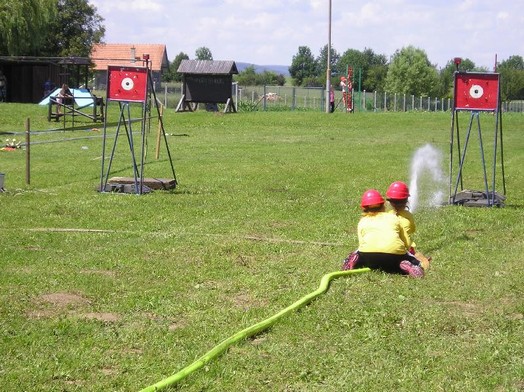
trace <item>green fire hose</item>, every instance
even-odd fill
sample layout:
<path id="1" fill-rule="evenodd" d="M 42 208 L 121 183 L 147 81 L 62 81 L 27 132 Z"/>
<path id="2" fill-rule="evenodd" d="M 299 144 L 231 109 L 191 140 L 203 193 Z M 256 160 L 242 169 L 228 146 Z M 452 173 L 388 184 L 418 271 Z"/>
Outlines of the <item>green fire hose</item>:
<path id="1" fill-rule="evenodd" d="M 309 303 L 318 296 L 324 293 L 328 290 L 330 282 L 334 279 L 339 277 L 362 273 L 370 271 L 369 267 L 360 269 L 343 271 L 337 271 L 324 275 L 321 279 L 319 287 L 314 291 L 308 294 L 273 316 L 238 332 L 223 341 L 201 357 L 191 364 L 182 369 L 173 375 L 141 390 L 140 392 L 147 392 L 158 391 L 162 389 L 175 384 L 183 379 L 193 372 L 201 368 L 206 364 L 221 354 L 232 345 L 240 340 L 250 337 L 267 329 L 277 322 L 280 318 L 297 309 Z"/>

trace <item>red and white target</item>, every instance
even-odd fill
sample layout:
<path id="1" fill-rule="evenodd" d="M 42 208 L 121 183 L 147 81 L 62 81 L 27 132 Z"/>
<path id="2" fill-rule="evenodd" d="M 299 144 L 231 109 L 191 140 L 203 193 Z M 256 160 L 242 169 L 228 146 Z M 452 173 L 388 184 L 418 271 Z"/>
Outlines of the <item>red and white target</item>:
<path id="1" fill-rule="evenodd" d="M 107 99 L 118 101 L 141 102 L 145 102 L 147 98 L 148 69 L 145 67 L 130 67 L 108 66 L 108 78 Z"/>
<path id="2" fill-rule="evenodd" d="M 473 111 L 477 110 L 496 111 L 499 107 L 499 74 L 495 73 L 477 73 L 457 72 L 455 75 L 455 110 L 469 110 Z"/>

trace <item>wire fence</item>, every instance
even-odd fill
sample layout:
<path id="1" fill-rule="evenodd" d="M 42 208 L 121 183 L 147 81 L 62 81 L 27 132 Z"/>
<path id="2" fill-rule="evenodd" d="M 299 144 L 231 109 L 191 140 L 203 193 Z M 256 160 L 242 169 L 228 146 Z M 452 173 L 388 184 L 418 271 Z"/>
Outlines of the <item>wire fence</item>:
<path id="1" fill-rule="evenodd" d="M 240 86 L 234 82 L 232 95 L 238 111 L 284 111 L 288 110 L 317 111 L 326 111 L 326 94 L 325 89 L 316 87 L 311 88 L 287 86 Z M 417 111 L 424 112 L 451 111 L 453 107 L 453 98 L 419 96 L 397 93 L 357 91 L 352 90 L 352 112 L 406 112 Z M 162 101 L 167 108 L 176 108 L 182 94 L 182 85 L 175 86 L 163 84 L 156 90 L 157 98 Z M 513 112 L 524 113 L 524 100 L 518 101 L 505 101 L 501 103 L 501 111 L 506 112 Z M 335 112 L 348 112 L 344 104 L 342 91 L 335 90 Z"/>

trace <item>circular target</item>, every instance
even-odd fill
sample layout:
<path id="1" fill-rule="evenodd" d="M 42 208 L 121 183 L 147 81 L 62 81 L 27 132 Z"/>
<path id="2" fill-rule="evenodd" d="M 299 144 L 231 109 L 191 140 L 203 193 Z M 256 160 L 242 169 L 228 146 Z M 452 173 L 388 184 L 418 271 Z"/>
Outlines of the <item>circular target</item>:
<path id="1" fill-rule="evenodd" d="M 477 99 L 482 97 L 484 93 L 484 89 L 480 85 L 474 84 L 470 89 L 470 96 Z"/>
<path id="2" fill-rule="evenodd" d="M 134 83 L 132 79 L 128 77 L 127 77 L 122 80 L 121 85 L 124 90 L 129 91 L 134 88 Z"/>

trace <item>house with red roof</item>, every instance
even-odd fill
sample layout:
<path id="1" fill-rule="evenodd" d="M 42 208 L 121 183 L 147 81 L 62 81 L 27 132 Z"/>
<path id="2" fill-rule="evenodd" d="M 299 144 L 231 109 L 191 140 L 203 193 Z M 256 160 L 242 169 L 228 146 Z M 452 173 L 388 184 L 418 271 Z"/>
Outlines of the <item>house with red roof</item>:
<path id="1" fill-rule="evenodd" d="M 169 67 L 169 59 L 168 61 L 166 46 L 162 44 L 135 44 L 131 43 L 119 44 L 114 44 L 104 43 L 94 45 L 91 54 L 91 60 L 94 65 L 95 76 L 94 89 L 105 89 L 107 84 L 107 74 L 108 66 L 127 66 L 134 67 L 147 65 L 145 59 L 148 56 L 148 65 L 152 72 L 153 83 L 159 88 L 163 72 L 167 71 Z"/>

